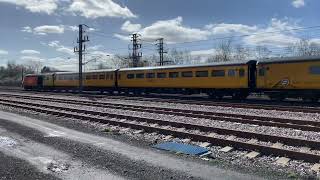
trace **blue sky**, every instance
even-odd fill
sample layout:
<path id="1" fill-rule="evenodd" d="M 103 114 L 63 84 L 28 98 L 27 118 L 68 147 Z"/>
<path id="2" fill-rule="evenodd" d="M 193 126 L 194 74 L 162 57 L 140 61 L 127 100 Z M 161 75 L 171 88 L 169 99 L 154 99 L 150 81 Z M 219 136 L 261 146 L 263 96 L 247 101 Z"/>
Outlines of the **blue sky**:
<path id="1" fill-rule="evenodd" d="M 60 69 L 69 70 L 76 70 L 76 55 L 72 52 L 75 45 L 77 34 L 76 26 L 80 23 L 84 23 L 91 27 L 87 31 L 91 41 L 87 44 L 88 52 L 88 59 L 101 56 L 107 61 L 106 54 L 113 54 L 128 55 L 128 40 L 129 34 L 136 32 L 140 33 L 144 42 L 143 54 L 155 54 L 155 48 L 152 44 L 158 38 L 163 37 L 167 43 L 168 48 L 175 48 L 183 50 L 189 50 L 195 55 L 210 53 L 214 50 L 214 38 L 234 35 L 253 34 L 238 41 L 247 46 L 267 45 L 277 47 L 283 47 L 295 42 L 301 38 L 300 34 L 290 31 L 290 29 L 320 25 L 318 7 L 320 7 L 320 1 L 314 0 L 190 0 L 70 0 L 0 0 L 0 20 L 1 26 L 0 30 L 2 42 L 0 44 L 0 65 L 4 64 L 9 60 L 26 64 L 36 61 L 45 65 L 54 66 Z M 315 29 L 305 34 L 314 42 L 320 43 Z M 275 31 L 280 31 L 271 35 L 254 35 Z"/>

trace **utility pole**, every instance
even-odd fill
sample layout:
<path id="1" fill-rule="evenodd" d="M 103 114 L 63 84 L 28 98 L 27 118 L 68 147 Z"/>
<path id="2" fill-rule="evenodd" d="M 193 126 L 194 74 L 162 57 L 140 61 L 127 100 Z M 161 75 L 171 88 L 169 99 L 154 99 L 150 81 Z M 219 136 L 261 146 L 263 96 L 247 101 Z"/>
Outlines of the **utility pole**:
<path id="1" fill-rule="evenodd" d="M 134 35 L 133 33 L 131 38 L 132 44 L 132 54 L 130 56 L 132 60 L 133 66 L 134 67 L 138 67 L 140 58 L 142 57 L 142 52 L 138 52 L 139 48 L 140 50 L 142 46 L 141 42 L 140 44 L 138 38 L 140 35 L 135 33 Z"/>
<path id="2" fill-rule="evenodd" d="M 165 51 L 164 52 L 164 48 L 163 44 L 164 44 L 163 40 L 165 39 L 162 38 L 158 38 L 160 39 L 156 40 L 160 42 L 156 44 L 158 46 L 159 58 L 160 58 L 159 65 L 162 66 L 163 66 L 165 62 L 169 62 L 168 61 L 164 61 L 164 53 L 168 53 Z"/>
<path id="3" fill-rule="evenodd" d="M 74 49 L 74 52 L 78 52 L 79 56 L 79 93 L 81 93 L 83 89 L 83 77 L 82 68 L 83 64 L 82 59 L 83 53 L 85 50 L 86 49 L 84 43 L 88 41 L 90 41 L 89 40 L 88 36 L 84 35 L 83 25 L 84 26 L 88 27 L 87 25 L 81 24 L 79 26 L 79 36 L 77 42 L 79 44 L 77 48 L 76 46 Z"/>

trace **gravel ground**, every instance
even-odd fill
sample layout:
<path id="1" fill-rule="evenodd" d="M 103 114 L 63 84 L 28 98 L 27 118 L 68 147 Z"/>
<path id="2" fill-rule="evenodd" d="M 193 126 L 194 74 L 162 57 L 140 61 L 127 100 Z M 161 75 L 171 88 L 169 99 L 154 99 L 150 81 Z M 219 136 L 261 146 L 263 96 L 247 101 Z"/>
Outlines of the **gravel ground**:
<path id="1" fill-rule="evenodd" d="M 284 167 L 275 163 L 275 161 L 278 157 L 263 156 L 252 159 L 245 158 L 243 155 L 247 153 L 246 151 L 239 151 L 235 150 L 228 153 L 224 153 L 219 151 L 222 147 L 217 146 L 213 146 L 209 148 L 213 153 L 212 157 L 204 158 L 209 163 L 223 168 L 232 169 L 243 172 L 262 175 L 270 179 L 286 179 L 289 177 L 308 179 L 317 177 L 316 173 L 310 170 L 312 164 L 306 163 L 299 161 L 290 161 L 289 165 Z M 189 140 L 175 138 L 173 137 L 169 138 L 163 135 L 155 133 L 145 133 L 135 134 L 136 130 L 103 124 L 77 120 L 73 119 L 58 118 L 28 111 L 22 111 L 2 106 L 0 106 L 0 109 L 4 109 L 8 111 L 18 112 L 23 114 L 27 114 L 38 118 L 43 117 L 48 121 L 64 125 L 65 126 L 78 129 L 82 131 L 89 131 L 100 134 L 103 130 L 103 134 L 107 132 L 107 136 L 111 136 L 131 143 L 136 143 L 140 145 L 152 144 L 154 143 L 172 140 L 173 141 L 184 142 L 188 142 L 192 144 L 198 144 L 201 142 L 193 142 Z"/>
<path id="2" fill-rule="evenodd" d="M 23 160 L 14 157 L 8 156 L 0 152 L 0 161 L 1 159 L 0 168 L 0 180 L 20 180 L 41 179 L 52 180 L 56 180 L 60 179 L 56 177 L 49 174 L 47 174 L 40 172 L 34 167 L 29 165 L 29 163 Z"/>

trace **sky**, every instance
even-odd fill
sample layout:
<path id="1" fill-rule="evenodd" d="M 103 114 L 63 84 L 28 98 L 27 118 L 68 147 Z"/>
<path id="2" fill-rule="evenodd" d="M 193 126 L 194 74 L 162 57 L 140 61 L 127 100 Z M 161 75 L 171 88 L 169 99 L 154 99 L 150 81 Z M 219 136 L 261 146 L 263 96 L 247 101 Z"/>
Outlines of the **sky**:
<path id="1" fill-rule="evenodd" d="M 56 67 L 61 70 L 77 70 L 77 55 L 73 51 L 73 47 L 77 45 L 78 24 L 87 24 L 86 33 L 90 40 L 86 45 L 86 60 L 97 59 L 108 62 L 109 55 L 117 54 L 127 56 L 131 33 L 140 33 L 142 42 L 142 51 L 144 55 L 156 54 L 155 42 L 159 38 L 164 38 L 167 48 L 190 51 L 192 55 L 204 55 L 212 53 L 215 49 L 215 43 L 222 37 L 239 36 L 237 42 L 245 46 L 253 46 L 266 45 L 274 48 L 287 46 L 306 37 L 315 43 L 320 43 L 319 30 L 320 23 L 318 7 L 320 7 L 320 1 L 315 0 L 189 0 L 67 0 L 0 0 L 0 32 L 1 36 L 0 49 L 0 65 L 5 65 L 9 60 L 21 64 L 27 64 L 31 62 L 40 62 L 44 65 Z M 292 29 L 300 29 L 313 27 L 302 33 Z"/>

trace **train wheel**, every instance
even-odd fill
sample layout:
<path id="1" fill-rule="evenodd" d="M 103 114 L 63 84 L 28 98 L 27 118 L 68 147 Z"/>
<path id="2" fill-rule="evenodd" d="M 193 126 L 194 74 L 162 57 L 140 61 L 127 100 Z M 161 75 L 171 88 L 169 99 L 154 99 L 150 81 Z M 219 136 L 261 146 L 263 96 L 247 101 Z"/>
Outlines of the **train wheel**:
<path id="1" fill-rule="evenodd" d="M 314 103 L 319 101 L 319 98 L 315 97 L 304 97 L 302 98 L 304 102 L 313 102 Z"/>
<path id="2" fill-rule="evenodd" d="M 277 94 L 272 94 L 270 96 L 269 94 L 269 98 L 272 100 L 277 101 L 283 101 L 285 98 L 285 96 Z"/>

